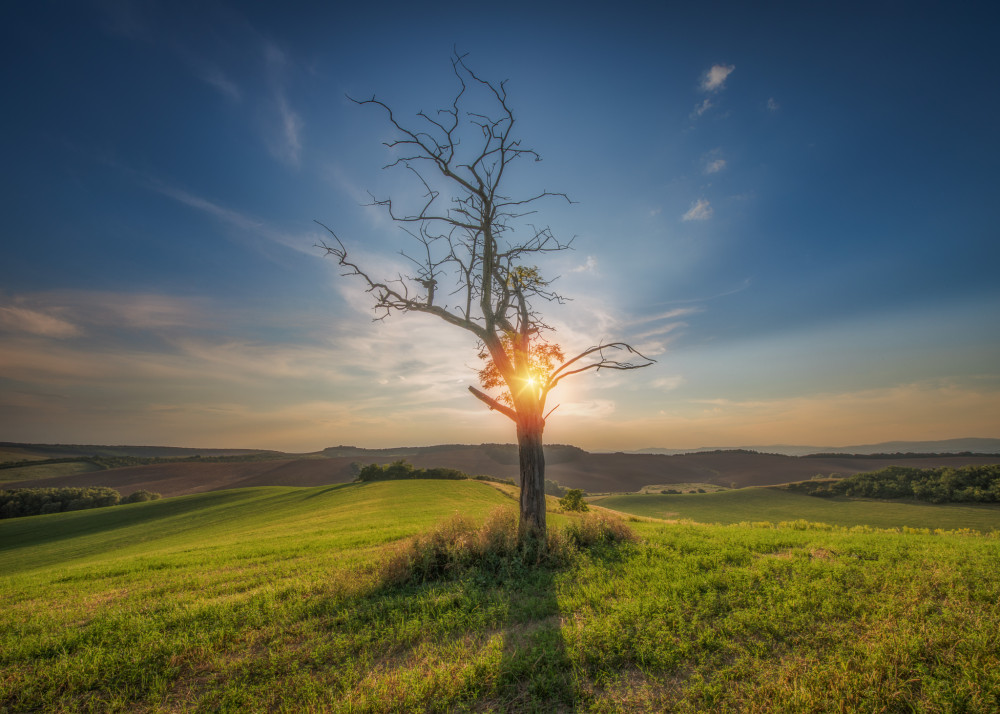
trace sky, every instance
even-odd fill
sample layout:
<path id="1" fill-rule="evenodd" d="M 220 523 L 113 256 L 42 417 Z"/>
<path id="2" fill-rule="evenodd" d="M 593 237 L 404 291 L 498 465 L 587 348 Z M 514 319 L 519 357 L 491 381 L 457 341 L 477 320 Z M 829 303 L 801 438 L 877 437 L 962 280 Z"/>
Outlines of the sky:
<path id="1" fill-rule="evenodd" d="M 582 375 L 564 382 L 550 395 L 546 440 L 596 450 L 785 444 L 845 445 L 888 441 L 1000 436 L 1000 139 L 998 135 L 1000 53 L 986 3 L 863 2 L 511 3 L 499 6 L 458 3 L 79 2 L 5 2 L 0 23 L 4 108 L 0 115 L 2 278 L 0 282 L 0 441 L 163 445 L 312 451 L 341 443 L 368 447 L 514 441 L 513 425 L 467 393 L 481 365 L 474 337 L 423 314 L 373 321 L 372 298 L 317 247 L 329 225 L 370 271 L 392 277 L 414 244 L 369 198 L 418 201 L 421 188 L 406 170 L 382 170 L 399 156 L 382 144 L 395 136 L 382 113 L 347 99 L 378 97 L 405 123 L 450 104 L 458 88 L 449 60 L 456 49 L 480 76 L 506 85 L 522 144 L 541 154 L 509 175 L 510 196 L 558 190 L 573 200 L 540 203 L 532 221 L 573 242 L 573 250 L 545 256 L 538 266 L 570 300 L 543 310 L 554 339 L 569 353 L 606 340 L 627 340 L 657 360 L 646 370 Z"/>

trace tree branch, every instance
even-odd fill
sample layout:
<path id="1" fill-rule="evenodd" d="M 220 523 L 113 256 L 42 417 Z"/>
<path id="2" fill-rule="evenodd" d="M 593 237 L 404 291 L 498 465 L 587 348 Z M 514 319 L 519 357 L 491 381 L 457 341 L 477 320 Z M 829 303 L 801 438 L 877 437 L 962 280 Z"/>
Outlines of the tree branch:
<path id="1" fill-rule="evenodd" d="M 627 343 L 621 342 L 612 342 L 591 347 L 565 362 L 552 372 L 543 390 L 546 394 L 564 378 L 576 374 L 593 369 L 598 370 L 602 369 L 629 370 L 642 368 L 650 366 L 657 361 L 647 357 Z M 612 359 L 604 355 L 604 351 L 609 349 L 624 350 L 639 357 L 643 362 L 635 363 Z M 598 355 L 597 361 L 570 370 L 569 367 L 594 354 Z"/>
<path id="2" fill-rule="evenodd" d="M 512 409 L 498 402 L 493 398 L 485 393 L 470 385 L 468 388 L 471 393 L 487 405 L 491 410 L 495 410 L 503 414 L 515 422 L 517 421 L 517 413 Z"/>

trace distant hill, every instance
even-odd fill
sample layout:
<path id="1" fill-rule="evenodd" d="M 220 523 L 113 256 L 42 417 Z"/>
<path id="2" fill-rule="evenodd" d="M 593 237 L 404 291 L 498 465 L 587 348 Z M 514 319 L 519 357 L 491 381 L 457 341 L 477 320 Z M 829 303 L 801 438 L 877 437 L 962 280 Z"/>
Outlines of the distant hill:
<path id="1" fill-rule="evenodd" d="M 174 447 L 72 447 L 85 457 L 84 449 L 95 449 L 91 454 L 114 453 L 160 457 L 156 463 L 51 476 L 39 466 L 20 467 L 16 481 L 3 481 L 2 487 L 62 487 L 109 486 L 126 495 L 142 488 L 169 496 L 255 486 L 315 486 L 353 481 L 357 464 L 385 463 L 404 458 L 418 468 L 448 467 L 471 473 L 517 480 L 517 447 L 511 444 L 483 444 L 479 445 L 444 445 L 370 450 L 351 446 L 340 446 L 309 454 L 290 454 L 257 450 L 181 449 Z M 999 463 L 1000 455 L 908 454 L 865 456 L 837 454 L 803 457 L 745 450 L 720 450 L 681 454 L 591 453 L 570 445 L 546 446 L 546 477 L 566 487 L 581 488 L 591 493 L 636 492 L 645 486 L 681 483 L 710 483 L 728 488 L 773 485 L 835 474 L 843 476 L 897 465 L 923 467 Z M 6 444 L 4 453 L 21 449 L 54 455 L 49 458 L 67 458 L 67 451 L 45 451 L 46 446 Z M 181 460 L 197 455 L 208 458 L 226 457 L 222 462 Z M 38 467 L 38 476 L 29 475 Z"/>
<path id="2" fill-rule="evenodd" d="M 701 447 L 693 449 L 670 449 L 653 447 L 626 452 L 633 454 L 651 454 L 674 455 L 723 450 L 746 450 L 791 456 L 802 456 L 814 454 L 850 454 L 869 455 L 873 454 L 946 453 L 1000 454 L 1000 439 L 990 438 L 961 438 L 935 441 L 897 441 L 839 447 L 798 445 L 762 445 L 731 447 Z"/>
<path id="3" fill-rule="evenodd" d="M 222 449 L 218 448 L 206 449 L 179 447 L 153 446 L 46 444 L 35 444 L 8 442 L 0 442 L 0 462 L 27 460 L 96 456 L 152 458 L 185 458 L 198 455 L 207 456 L 234 456 L 258 454 L 285 455 L 277 451 L 253 449 Z"/>

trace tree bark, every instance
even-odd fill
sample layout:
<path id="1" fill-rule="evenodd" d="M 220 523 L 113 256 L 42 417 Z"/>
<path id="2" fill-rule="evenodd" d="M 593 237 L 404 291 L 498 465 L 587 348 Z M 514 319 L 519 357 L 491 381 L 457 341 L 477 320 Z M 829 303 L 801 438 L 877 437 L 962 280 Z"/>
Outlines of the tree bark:
<path id="1" fill-rule="evenodd" d="M 543 449 L 543 439 L 544 421 L 540 415 L 520 416 L 517 421 L 517 433 L 519 452 L 520 480 L 520 514 L 518 538 L 522 546 L 544 548 L 546 541 L 546 529 L 544 481 L 545 465 Z"/>

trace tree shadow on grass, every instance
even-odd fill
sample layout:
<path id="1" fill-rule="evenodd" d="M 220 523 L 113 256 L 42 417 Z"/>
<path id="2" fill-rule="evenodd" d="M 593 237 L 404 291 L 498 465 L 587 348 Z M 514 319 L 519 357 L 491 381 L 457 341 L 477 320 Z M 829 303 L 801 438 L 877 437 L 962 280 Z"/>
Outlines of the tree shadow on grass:
<path id="1" fill-rule="evenodd" d="M 350 674 L 333 683 L 339 707 L 361 711 L 446 710 L 554 711 L 572 708 L 575 697 L 572 665 L 567 656 L 561 632 L 562 620 L 558 602 L 558 579 L 568 568 L 542 565 L 497 571 L 492 568 L 472 567 L 431 581 L 377 587 L 367 594 L 337 603 L 326 619 L 330 637 L 348 645 L 325 665 Z"/>
<path id="2" fill-rule="evenodd" d="M 516 552 L 483 549 L 487 531 L 446 526 L 398 544 L 398 550 L 363 572 L 345 572 L 332 577 L 329 588 L 296 607 L 296 617 L 262 647 L 262 654 L 250 655 L 218 675 L 223 685 L 198 704 L 209 708 L 241 703 L 281 710 L 310 709 L 337 711 L 569 711 L 589 699 L 590 683 L 580 664 L 574 662 L 562 632 L 567 614 L 560 610 L 560 594 L 579 568 L 580 562 L 620 558 L 617 546 L 602 544 L 596 547 L 567 546 L 555 558 L 549 552 L 541 564 Z M 429 550 L 436 559 L 416 561 Z M 471 536 L 479 546 L 468 544 Z"/>
<path id="3" fill-rule="evenodd" d="M 310 660 L 335 676 L 328 680 L 336 707 L 359 711 L 442 710 L 560 711 L 572 709 L 579 696 L 574 671 L 562 634 L 563 619 L 558 600 L 559 581 L 572 573 L 572 563 L 533 565 L 506 562 L 474 565 L 419 582 L 401 584 L 379 583 L 365 594 L 316 605 L 328 640 L 339 643 L 336 648 Z M 295 704 L 284 699 L 280 705 Z"/>

